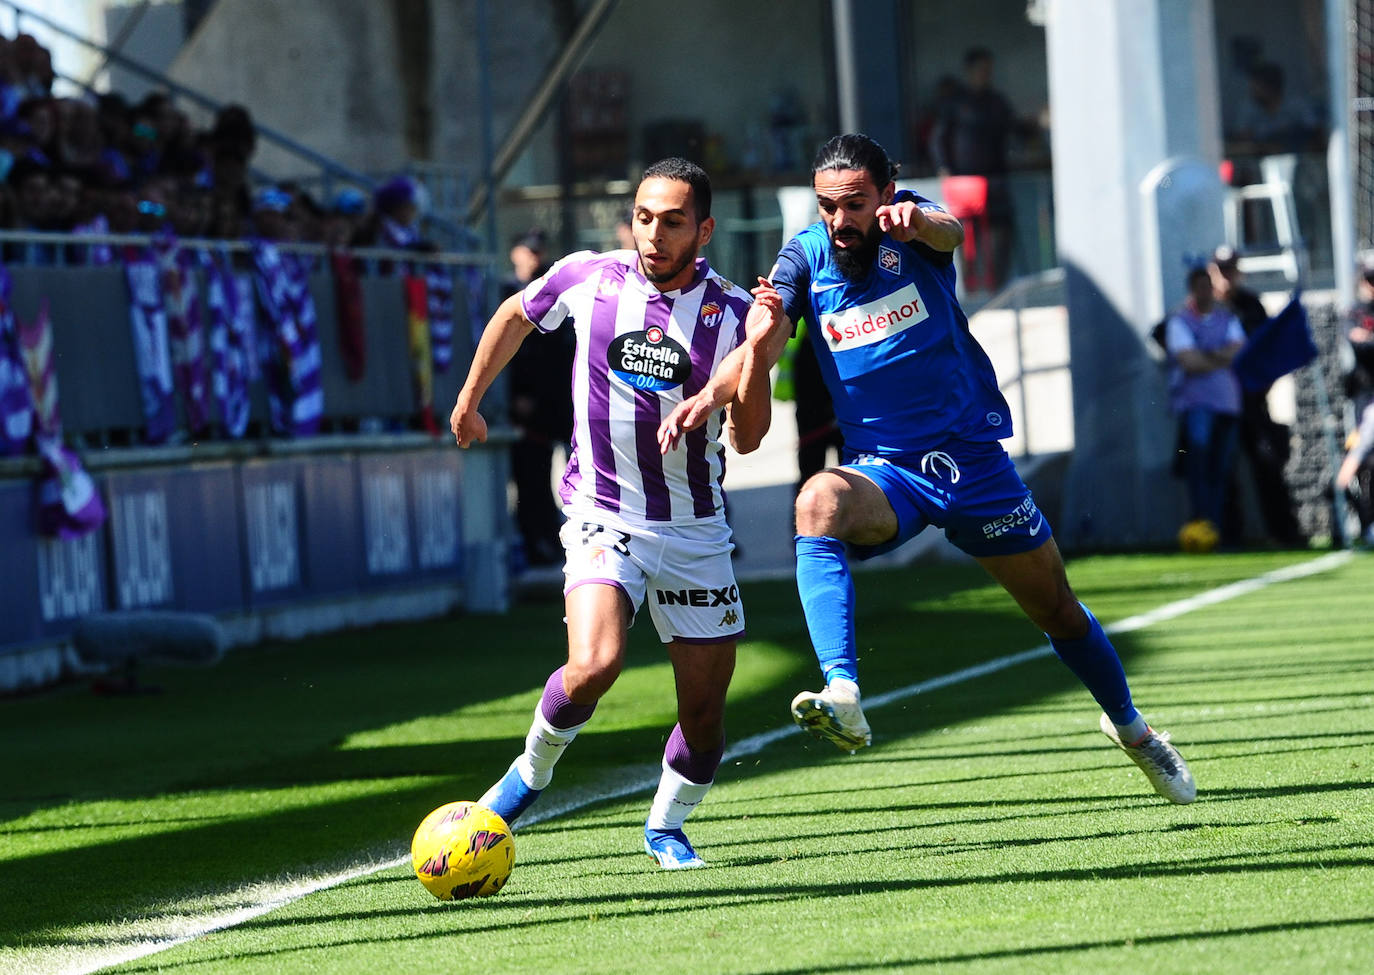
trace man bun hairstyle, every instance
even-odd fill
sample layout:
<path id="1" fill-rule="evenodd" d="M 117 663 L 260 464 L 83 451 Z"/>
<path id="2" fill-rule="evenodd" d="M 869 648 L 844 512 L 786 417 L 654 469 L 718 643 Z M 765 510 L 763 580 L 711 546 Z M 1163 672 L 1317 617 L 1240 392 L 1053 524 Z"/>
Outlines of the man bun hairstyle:
<path id="1" fill-rule="evenodd" d="M 818 151 L 812 166 L 813 182 L 816 173 L 833 170 L 866 170 L 880 190 L 896 179 L 899 166 L 891 160 L 882 146 L 870 137 L 856 132 L 832 137 Z"/>
<path id="2" fill-rule="evenodd" d="M 640 182 L 653 178 L 661 178 L 685 182 L 691 187 L 695 214 L 698 225 L 711 216 L 712 191 L 709 177 L 701 167 L 690 161 L 680 157 L 668 157 L 650 165 L 644 172 Z"/>

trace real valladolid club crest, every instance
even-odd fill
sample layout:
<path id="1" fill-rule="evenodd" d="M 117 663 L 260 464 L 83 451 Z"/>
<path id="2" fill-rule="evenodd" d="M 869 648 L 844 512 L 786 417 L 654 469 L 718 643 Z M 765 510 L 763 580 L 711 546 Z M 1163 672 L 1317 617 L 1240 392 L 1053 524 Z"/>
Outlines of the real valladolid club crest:
<path id="1" fill-rule="evenodd" d="M 715 328 L 719 326 L 723 318 L 723 308 L 715 302 L 708 302 L 701 307 L 700 314 L 700 319 L 703 325 L 710 328 Z"/>
<path id="2" fill-rule="evenodd" d="M 884 245 L 880 246 L 878 259 L 880 267 L 885 271 L 896 274 L 900 273 L 901 260 L 900 255 L 897 251 Z"/>

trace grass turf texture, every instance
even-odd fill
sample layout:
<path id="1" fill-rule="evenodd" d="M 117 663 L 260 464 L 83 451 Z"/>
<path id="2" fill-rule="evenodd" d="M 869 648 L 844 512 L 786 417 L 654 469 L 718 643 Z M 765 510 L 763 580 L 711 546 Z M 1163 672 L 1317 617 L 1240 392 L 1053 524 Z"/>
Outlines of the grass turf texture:
<path id="1" fill-rule="evenodd" d="M 1057 660 L 1040 660 L 871 711 L 876 744 L 852 758 L 797 734 L 725 766 L 688 828 L 711 870 L 664 874 L 640 850 L 648 793 L 592 805 L 518 831 L 515 874 L 497 898 L 449 905 L 432 900 L 405 866 L 374 872 L 118 970 L 189 972 L 523 971 L 890 972 L 922 967 L 977 972 L 1151 971 L 1368 971 L 1374 964 L 1374 737 L 1369 558 L 1357 558 L 1335 571 L 1276 585 L 1116 638 L 1139 704 L 1158 727 L 1171 729 L 1199 779 L 1199 802 L 1176 808 L 1153 796 L 1141 774 L 1097 732 L 1095 705 Z M 0 826 L 0 970 L 57 971 L 136 938 L 175 934 L 179 917 L 253 899 L 246 885 L 328 873 L 401 855 L 422 815 L 449 799 L 477 797 L 516 754 L 544 678 L 563 655 L 559 604 L 532 603 L 505 617 L 466 617 L 234 652 L 215 669 L 153 673 L 164 695 L 100 699 L 77 687 L 0 703 L 0 733 L 6 743 Z M 1043 639 L 978 570 L 940 565 L 858 576 L 864 688 L 872 695 L 1035 645 Z M 645 619 L 632 633 L 629 667 L 565 758 L 542 806 L 636 779 L 651 783 L 674 712 L 670 668 Z M 727 718 L 733 742 L 780 726 L 792 693 L 818 681 L 791 585 L 746 585 L 750 640 L 742 645 Z M 1095 557 L 1070 566 L 1077 593 L 1106 623 L 1301 559 L 1295 554 Z"/>

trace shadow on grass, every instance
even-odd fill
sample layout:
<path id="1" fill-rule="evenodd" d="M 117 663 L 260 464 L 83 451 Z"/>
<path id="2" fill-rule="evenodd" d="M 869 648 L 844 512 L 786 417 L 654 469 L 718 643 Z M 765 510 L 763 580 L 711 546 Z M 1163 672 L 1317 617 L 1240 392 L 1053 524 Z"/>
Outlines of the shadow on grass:
<path id="1" fill-rule="evenodd" d="M 489 922 L 464 923 L 463 935 L 512 934 L 523 928 L 585 923 L 591 907 L 604 920 L 750 906 L 765 902 L 782 903 L 818 900 L 833 902 L 843 897 L 982 884 L 1023 882 L 1092 881 L 1158 876 L 1193 876 L 1199 873 L 1308 870 L 1320 865 L 1357 867 L 1371 865 L 1369 860 L 1332 861 L 1328 859 L 1278 864 L 1248 864 L 1134 865 L 1114 870 L 1073 870 L 1014 872 L 955 878 L 929 878 L 856 884 L 848 883 L 804 884 L 781 886 L 738 886 L 692 891 L 689 897 L 679 890 L 639 891 L 630 903 L 608 903 L 604 896 L 564 898 L 533 904 L 527 899 L 484 903 L 464 902 L 435 905 L 432 910 L 477 915 Z M 1131 944 L 1168 943 L 1189 940 L 1372 925 L 1374 916 L 1335 920 L 1327 919 L 1229 927 L 1224 930 L 1198 929 L 1138 937 L 952 954 L 913 955 L 880 963 L 861 961 L 833 964 L 827 959 L 825 971 L 863 970 L 878 967 L 905 968 L 913 965 L 1071 952 Z M 184 967 L 259 958 L 280 958 L 299 953 L 396 942 L 410 943 L 451 937 L 452 929 L 427 934 L 411 932 L 406 935 L 326 939 L 304 948 L 234 950 L 231 954 L 126 966 L 124 972 L 169 971 Z M 416 912 L 408 908 L 338 915 L 297 917 L 286 923 L 260 918 L 244 926 L 261 929 L 280 923 L 329 924 L 341 921 L 364 923 L 389 917 L 412 918 Z M 766 969 L 767 975 L 809 975 L 817 970 L 814 965 L 806 968 Z M 535 908 L 551 908 L 567 912 L 559 917 L 530 917 Z"/>
<path id="2" fill-rule="evenodd" d="M 169 694 L 155 698 L 109 700 L 69 693 L 24 702 L 0 721 L 0 732 L 22 728 L 27 745 L 15 751 L 26 794 L 0 801 L 0 813 L 12 819 L 34 810 L 77 800 L 154 798 L 185 789 L 209 791 L 439 775 L 444 781 L 229 821 L 221 820 L 169 833 L 76 844 L 71 848 L 0 862 L 0 888 L 33 892 L 0 905 L 0 933 L 7 942 L 41 942 L 44 930 L 158 913 L 172 897 L 230 889 L 268 877 L 333 871 L 368 850 L 397 850 L 426 811 L 457 796 L 474 795 L 503 770 L 519 747 L 518 735 L 422 745 L 339 749 L 349 735 L 448 712 L 453 707 L 515 696 L 513 708 L 528 714 L 549 671 L 564 658 L 561 607 L 554 604 L 495 618 L 469 617 L 331 636 L 294 645 L 235 652 L 214 672 L 166 672 Z M 1001 608 L 924 614 L 917 652 L 911 652 L 910 592 L 919 581 L 923 602 L 988 584 L 980 569 L 942 567 L 937 571 L 862 575 L 858 627 L 867 650 L 860 655 L 867 687 L 887 688 L 964 667 L 1043 640 L 1001 595 Z M 758 691 L 732 700 L 727 718 L 734 740 L 781 725 L 796 687 L 814 682 L 815 666 L 790 582 L 749 587 L 751 637 L 798 650 L 795 666 Z M 1018 668 L 1018 680 L 980 679 L 977 694 L 928 695 L 890 711 L 893 736 L 920 732 L 1020 705 L 1079 686 L 1065 669 L 1049 661 Z M 597 734 L 594 724 L 560 766 L 560 782 L 585 782 L 607 767 L 657 757 L 669 727 L 655 724 Z M 85 901 L 65 896 L 48 879 L 76 861 L 96 862 L 121 884 Z M 943 807 L 1062 811 L 1059 799 L 1042 799 L 896 806 L 926 812 Z M 633 630 L 630 661 L 662 662 L 664 654 L 647 625 Z M 814 763 L 816 751 L 772 749 L 771 769 Z M 1148 654 L 1148 641 L 1133 633 L 1116 640 L 1126 661 Z M 1071 748 L 1027 749 L 1029 758 L 1079 751 Z M 1178 588 L 1185 593 L 1233 578 L 1221 576 Z M 1137 586 L 1127 581 L 1116 596 L 1136 595 Z M 824 886 L 807 896 L 830 896 Z M 870 807 L 891 813 L 890 802 Z"/>

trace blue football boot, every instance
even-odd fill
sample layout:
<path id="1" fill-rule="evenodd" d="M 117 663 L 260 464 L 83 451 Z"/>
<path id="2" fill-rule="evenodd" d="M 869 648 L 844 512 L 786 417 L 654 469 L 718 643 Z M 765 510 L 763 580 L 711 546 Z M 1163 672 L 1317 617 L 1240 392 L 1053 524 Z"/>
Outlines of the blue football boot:
<path id="1" fill-rule="evenodd" d="M 665 870 L 687 869 L 703 867 L 707 865 L 696 853 L 682 829 L 665 830 L 645 827 L 645 850 Z"/>
<path id="2" fill-rule="evenodd" d="M 505 821 L 508 826 L 513 826 L 516 820 L 539 796 L 543 790 L 532 788 L 525 783 L 514 762 L 503 777 L 483 794 L 477 803 L 496 813 Z"/>

